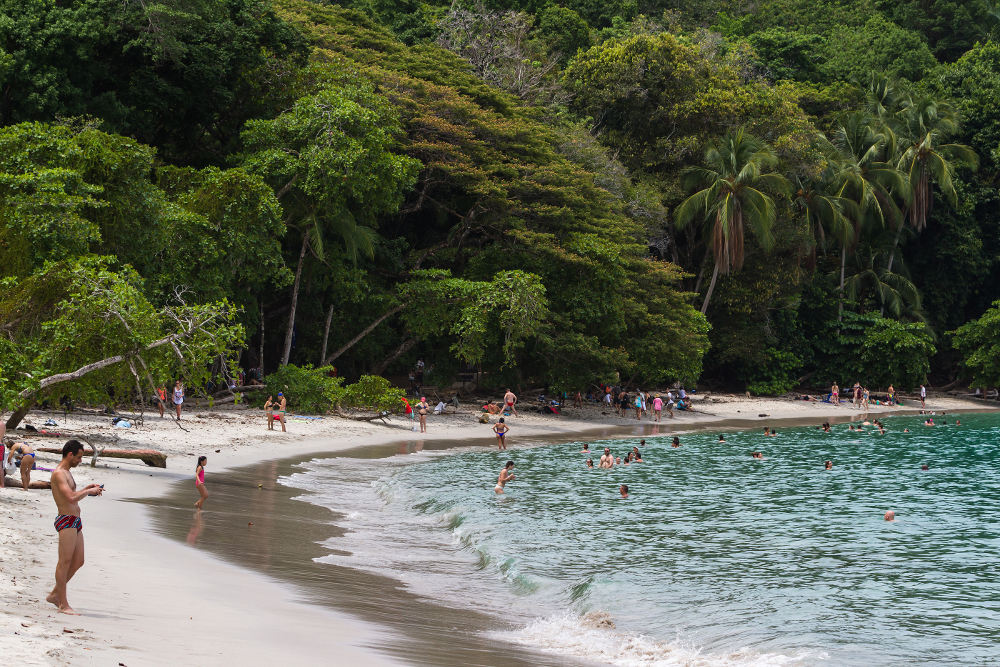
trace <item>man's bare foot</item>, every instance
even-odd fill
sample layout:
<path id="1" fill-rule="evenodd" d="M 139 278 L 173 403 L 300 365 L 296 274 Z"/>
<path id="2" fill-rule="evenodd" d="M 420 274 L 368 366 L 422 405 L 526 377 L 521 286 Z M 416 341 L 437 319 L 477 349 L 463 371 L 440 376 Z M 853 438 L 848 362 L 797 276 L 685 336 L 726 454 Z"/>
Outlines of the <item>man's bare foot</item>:
<path id="1" fill-rule="evenodd" d="M 59 606 L 59 602 L 55 592 L 50 592 L 50 594 L 46 597 L 46 601 L 58 607 Z"/>
<path id="2" fill-rule="evenodd" d="M 59 608 L 59 612 L 64 614 L 71 615 L 81 615 L 73 609 L 68 605 Z"/>

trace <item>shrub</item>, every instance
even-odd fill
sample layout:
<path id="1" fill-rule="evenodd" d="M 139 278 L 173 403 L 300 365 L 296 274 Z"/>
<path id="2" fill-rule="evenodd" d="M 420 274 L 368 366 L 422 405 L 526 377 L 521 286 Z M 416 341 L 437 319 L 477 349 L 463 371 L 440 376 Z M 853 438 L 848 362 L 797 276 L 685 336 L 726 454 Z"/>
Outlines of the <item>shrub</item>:
<path id="1" fill-rule="evenodd" d="M 389 411 L 398 411 L 401 407 L 404 390 L 394 386 L 387 380 L 379 376 L 364 375 L 355 383 L 346 387 L 341 403 L 346 407 L 372 410 L 376 412 Z"/>
<path id="2" fill-rule="evenodd" d="M 292 410 L 303 413 L 325 413 L 333 409 L 343 398 L 345 390 L 342 386 L 342 378 L 329 376 L 332 366 L 314 368 L 310 365 L 300 367 L 289 363 L 263 379 L 269 394 L 276 398 L 278 392 L 283 392 Z"/>

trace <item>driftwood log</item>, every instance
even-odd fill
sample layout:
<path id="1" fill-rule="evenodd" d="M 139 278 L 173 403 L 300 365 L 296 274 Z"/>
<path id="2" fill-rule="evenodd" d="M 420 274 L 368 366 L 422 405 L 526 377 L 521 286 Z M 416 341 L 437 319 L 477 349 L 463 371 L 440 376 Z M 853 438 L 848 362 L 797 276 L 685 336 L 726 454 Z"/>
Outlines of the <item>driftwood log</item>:
<path id="1" fill-rule="evenodd" d="M 50 481 L 34 480 L 29 483 L 29 489 L 51 489 Z M 22 488 L 22 483 L 20 479 L 9 476 L 5 476 L 5 487 Z"/>
<path id="2" fill-rule="evenodd" d="M 101 449 L 97 451 L 97 455 L 101 457 L 106 457 L 132 459 L 140 459 L 150 467 L 166 468 L 166 455 L 159 451 L 147 449 L 135 450 L 109 449 Z M 62 448 L 38 447 L 35 451 L 58 454 L 62 453 Z M 87 456 L 94 456 L 94 449 L 86 449 L 82 452 Z"/>

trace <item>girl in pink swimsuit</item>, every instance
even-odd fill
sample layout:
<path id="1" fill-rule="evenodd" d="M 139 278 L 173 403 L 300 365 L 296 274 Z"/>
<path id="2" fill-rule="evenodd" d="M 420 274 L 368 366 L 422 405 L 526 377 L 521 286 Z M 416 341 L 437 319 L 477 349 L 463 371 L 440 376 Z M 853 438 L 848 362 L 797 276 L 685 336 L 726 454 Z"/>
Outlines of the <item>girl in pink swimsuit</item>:
<path id="1" fill-rule="evenodd" d="M 200 499 L 195 503 L 195 507 L 200 510 L 202 508 L 204 501 L 208 496 L 205 486 L 204 477 L 204 467 L 207 462 L 207 456 L 200 456 L 197 461 L 195 480 L 195 485 L 200 495 Z"/>

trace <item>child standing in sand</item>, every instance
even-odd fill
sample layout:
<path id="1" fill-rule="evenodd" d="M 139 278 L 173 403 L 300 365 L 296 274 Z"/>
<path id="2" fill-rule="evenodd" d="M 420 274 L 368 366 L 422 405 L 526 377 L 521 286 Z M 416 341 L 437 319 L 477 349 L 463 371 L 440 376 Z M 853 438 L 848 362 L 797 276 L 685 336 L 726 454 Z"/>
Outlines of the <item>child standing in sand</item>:
<path id="1" fill-rule="evenodd" d="M 195 507 L 201 511 L 204 501 L 208 496 L 205 486 L 204 477 L 205 464 L 207 463 L 207 456 L 200 456 L 197 461 L 195 479 L 195 485 L 200 495 L 200 499 L 195 503 Z"/>

